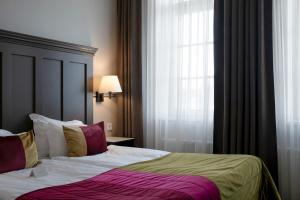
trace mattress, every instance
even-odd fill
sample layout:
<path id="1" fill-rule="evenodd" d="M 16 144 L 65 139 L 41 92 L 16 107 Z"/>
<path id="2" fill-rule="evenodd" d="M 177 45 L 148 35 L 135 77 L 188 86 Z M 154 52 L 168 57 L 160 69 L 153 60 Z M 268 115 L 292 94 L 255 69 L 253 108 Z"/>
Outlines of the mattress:
<path id="1" fill-rule="evenodd" d="M 93 156 L 79 157 L 56 157 L 50 160 L 42 160 L 41 165 L 47 167 L 49 175 L 39 178 L 29 177 L 30 169 L 21 170 L 0 175 L 0 186 L 4 185 L 0 189 L 0 199 L 14 199 L 29 192 L 52 186 L 59 186 L 54 189 L 48 188 L 50 190 L 38 190 L 45 194 L 49 192 L 53 194 L 59 190 L 64 191 L 60 185 L 68 184 L 72 186 L 67 191 L 74 191 L 74 187 L 70 183 L 76 183 L 78 187 L 78 181 L 93 179 L 101 182 L 104 177 L 113 176 L 113 181 L 117 180 L 124 175 L 122 171 L 135 177 L 141 177 L 154 176 L 150 178 L 160 178 L 174 180 L 183 178 L 188 181 L 196 177 L 206 178 L 216 185 L 221 195 L 222 199 L 238 200 L 239 199 L 249 200 L 256 199 L 280 199 L 280 198 L 272 179 L 262 161 L 258 157 L 243 155 L 219 155 L 188 153 L 171 153 L 163 151 L 127 147 L 123 147 L 111 145 L 105 153 Z M 143 188 L 148 184 L 142 183 L 143 179 L 135 179 Z M 125 179 L 120 182 L 126 182 L 130 185 L 132 181 Z M 181 187 L 185 185 L 176 185 L 174 188 Z M 36 196 L 35 191 L 31 195 Z M 86 182 L 86 186 L 91 183 Z M 140 187 L 135 189 L 139 190 Z"/>

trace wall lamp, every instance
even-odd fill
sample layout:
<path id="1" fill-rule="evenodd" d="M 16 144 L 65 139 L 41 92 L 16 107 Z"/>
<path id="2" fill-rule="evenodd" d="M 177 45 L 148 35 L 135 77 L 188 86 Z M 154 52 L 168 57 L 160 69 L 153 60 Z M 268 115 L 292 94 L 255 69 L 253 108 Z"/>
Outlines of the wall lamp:
<path id="1" fill-rule="evenodd" d="M 100 81 L 98 91 L 97 91 L 95 96 L 96 98 L 96 102 L 102 102 L 104 101 L 104 97 L 107 97 L 111 99 L 111 98 L 116 96 L 117 93 L 121 93 L 122 91 L 120 83 L 118 77 L 115 75 L 109 75 L 107 76 L 103 76 Z"/>

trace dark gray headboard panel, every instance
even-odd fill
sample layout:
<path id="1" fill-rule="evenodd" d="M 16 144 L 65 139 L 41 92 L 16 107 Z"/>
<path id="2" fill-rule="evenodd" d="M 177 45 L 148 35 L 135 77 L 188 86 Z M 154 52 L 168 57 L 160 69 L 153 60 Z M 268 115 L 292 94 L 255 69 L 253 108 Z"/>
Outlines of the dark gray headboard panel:
<path id="1" fill-rule="evenodd" d="M 27 115 L 34 112 L 60 120 L 69 120 L 76 119 L 84 121 L 86 123 L 92 123 L 93 119 L 92 98 L 92 94 L 93 56 L 97 49 L 90 47 L 41 38 L 2 30 L 0 30 L 0 48 L 1 90 L 1 112 L 0 124 L 1 128 L 9 130 L 15 133 L 32 129 L 32 123 Z"/>

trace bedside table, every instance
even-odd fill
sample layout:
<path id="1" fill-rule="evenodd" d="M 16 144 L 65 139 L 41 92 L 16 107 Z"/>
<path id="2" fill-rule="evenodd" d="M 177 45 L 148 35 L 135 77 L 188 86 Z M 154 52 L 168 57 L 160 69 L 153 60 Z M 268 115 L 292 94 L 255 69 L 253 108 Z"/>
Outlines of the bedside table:
<path id="1" fill-rule="evenodd" d="M 134 138 L 118 137 L 107 136 L 106 139 L 107 143 L 107 147 L 109 145 L 127 146 L 130 147 L 134 147 L 134 140 L 135 140 Z"/>

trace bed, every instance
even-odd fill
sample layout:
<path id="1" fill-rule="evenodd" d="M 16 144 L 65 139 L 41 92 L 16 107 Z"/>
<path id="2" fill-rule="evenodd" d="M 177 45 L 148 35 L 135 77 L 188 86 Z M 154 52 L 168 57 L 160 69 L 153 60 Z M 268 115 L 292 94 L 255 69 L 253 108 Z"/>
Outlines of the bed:
<path id="1" fill-rule="evenodd" d="M 7 173 L 0 175 L 0 200 L 12 200 L 30 192 L 49 187 L 79 182 L 110 171 L 114 169 L 119 169 L 131 172 L 148 172 L 162 174 L 175 174 L 199 176 L 205 176 L 214 182 L 219 189 L 222 199 L 280 199 L 275 188 L 272 189 L 272 182 L 265 173 L 261 161 L 257 158 L 252 156 L 230 155 L 189 154 L 171 153 L 163 151 L 110 145 L 107 152 L 98 155 L 75 158 L 65 157 L 58 157 L 42 160 L 40 166 L 47 168 L 48 175 L 36 178 L 30 176 L 31 169 L 26 169 Z M 262 184 L 269 188 L 269 192 L 267 189 L 263 190 Z"/>
<path id="2" fill-rule="evenodd" d="M 280 199 L 278 192 L 267 169 L 259 158 L 243 155 L 222 155 L 171 153 L 163 151 L 110 145 L 107 151 L 101 154 L 76 158 L 61 156 L 41 160 L 37 167 L 46 168 L 48 174 L 41 177 L 31 177 L 32 168 L 0 174 L 0 200 L 55 199 L 139 199 L 147 200 L 166 199 Z M 32 123 L 28 117 L 29 113 L 38 113 L 63 121 L 77 119 L 87 124 L 92 123 L 93 109 L 91 82 L 92 76 L 93 56 L 97 49 L 48 39 L 0 30 L 0 56 L 2 88 L 1 93 L 1 117 L 0 122 L 1 128 L 16 133 L 32 129 Z"/>

